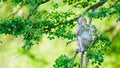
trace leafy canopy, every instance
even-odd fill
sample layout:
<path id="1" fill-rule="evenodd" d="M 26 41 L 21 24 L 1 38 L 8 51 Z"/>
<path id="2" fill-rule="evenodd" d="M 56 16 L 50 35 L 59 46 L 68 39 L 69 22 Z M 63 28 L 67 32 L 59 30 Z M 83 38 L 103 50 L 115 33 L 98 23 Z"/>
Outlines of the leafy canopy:
<path id="1" fill-rule="evenodd" d="M 66 0 L 55 0 L 57 1 L 51 0 L 2 0 L 0 1 L 4 3 L 9 2 L 15 6 L 18 5 L 20 5 L 20 7 L 27 6 L 31 7 L 27 9 L 29 10 L 28 16 L 24 17 L 25 16 L 12 16 L 8 18 L 4 19 L 0 19 L 0 34 L 8 34 L 17 37 L 18 35 L 22 35 L 25 41 L 25 43 L 23 46 L 24 49 L 30 49 L 31 46 L 38 43 L 42 37 L 43 34 L 46 34 L 50 40 L 55 39 L 56 37 L 65 39 L 72 40 L 76 38 L 76 35 L 72 30 L 74 27 L 76 23 L 76 18 L 80 16 L 86 16 L 95 19 L 102 19 L 106 17 L 115 16 L 116 16 L 116 21 L 120 21 L 120 0 L 110 0 L 112 1 L 104 0 Z M 94 45 L 95 46 L 91 46 L 90 49 L 87 50 L 89 59 L 93 59 L 93 64 L 96 63 L 100 66 L 103 61 L 103 54 L 107 47 L 109 47 L 110 42 L 107 37 L 103 34 L 98 34 L 99 36 L 99 38 Z M 50 3 L 52 6 L 51 10 L 43 10 L 37 11 L 38 7 L 40 7 L 40 9 L 43 4 L 47 4 L 45 3 Z M 61 11 L 58 9 L 64 6 L 68 6 L 65 8 L 68 10 L 64 11 Z M 79 9 L 80 12 L 76 13 L 77 12 L 70 9 Z M 84 10 L 82 13 L 81 9 L 85 9 Z M 63 56 L 63 57 L 67 58 L 64 56 Z M 56 68 L 56 65 L 55 66 Z"/>

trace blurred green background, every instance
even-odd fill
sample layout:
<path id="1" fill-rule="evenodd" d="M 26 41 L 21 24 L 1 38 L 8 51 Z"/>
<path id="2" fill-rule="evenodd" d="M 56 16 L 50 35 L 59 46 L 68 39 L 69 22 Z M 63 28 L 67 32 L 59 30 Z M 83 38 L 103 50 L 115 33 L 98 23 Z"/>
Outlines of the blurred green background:
<path id="1" fill-rule="evenodd" d="M 24 43 L 23 37 L 22 36 L 18 36 L 17 38 L 10 35 L 6 35 L 2 34 L 1 36 L 0 34 L 0 40 L 3 42 L 0 42 L 0 68 L 53 68 L 54 61 L 62 54 L 64 54 L 68 56 L 73 57 L 75 50 L 77 47 L 76 41 L 73 42 L 67 46 L 65 46 L 68 41 L 62 38 L 57 38 L 53 40 L 49 40 L 47 37 L 47 35 L 42 35 L 42 38 L 38 45 L 32 46 L 32 47 L 29 52 L 26 53 L 22 48 L 22 46 Z M 120 68 L 120 26 L 119 22 L 115 22 L 114 20 L 116 16 L 110 16 L 112 17 L 108 17 L 101 20 L 95 19 L 93 20 L 93 24 L 96 25 L 96 26 L 99 32 L 100 31 L 106 33 L 110 38 L 112 41 L 111 47 L 105 54 L 104 58 L 104 62 L 100 68 Z M 26 17 L 28 14 L 28 8 L 30 8 L 31 7 L 27 6 L 20 7 L 20 5 L 14 6 L 10 3 L 12 2 L 4 2 L 6 3 L 0 2 L 0 18 L 1 20 L 7 18 L 11 17 L 12 16 L 22 16 Z M 72 10 L 77 14 L 80 14 L 78 13 L 83 12 L 83 9 L 80 10 L 82 11 L 79 11 L 80 9 L 71 8 L 67 9 L 68 6 L 62 6 L 57 10 L 63 11 Z M 49 2 L 42 5 L 41 6 L 38 10 L 41 11 L 45 11 L 43 10 L 50 11 L 52 7 L 51 2 Z M 92 68 L 91 64 L 89 64 L 89 68 Z M 75 31 L 75 29 L 72 30 Z"/>

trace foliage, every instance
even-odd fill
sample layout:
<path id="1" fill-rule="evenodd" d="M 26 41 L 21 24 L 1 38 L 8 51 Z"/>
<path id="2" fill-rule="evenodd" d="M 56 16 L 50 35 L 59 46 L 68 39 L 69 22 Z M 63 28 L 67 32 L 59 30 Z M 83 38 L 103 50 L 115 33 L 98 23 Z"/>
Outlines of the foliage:
<path id="1" fill-rule="evenodd" d="M 13 18 L 5 20 L 2 20 L 0 26 L 0 31 L 1 29 L 0 34 L 4 34 L 2 33 L 6 34 L 10 34 L 17 37 L 19 35 L 23 35 L 25 42 L 25 46 L 24 44 L 23 48 L 28 48 L 36 42 L 38 42 L 39 41 L 41 36 L 41 32 L 39 28 L 38 30 L 40 31 L 35 30 L 40 27 L 40 25 L 36 23 L 31 23 L 31 21 L 25 20 L 25 19 L 21 17 L 16 17 L 18 18 Z M 38 26 L 37 28 L 35 27 Z M 33 25 L 35 26 L 32 26 Z"/>
<path id="2" fill-rule="evenodd" d="M 89 45 L 91 46 L 87 49 L 86 48 L 87 56 L 88 58 L 92 60 L 92 64 L 95 65 L 96 65 L 97 68 L 99 67 L 99 64 L 100 66 L 103 62 L 104 58 L 104 52 L 106 52 L 110 47 L 111 43 L 108 37 L 104 34 L 100 33 L 98 37 L 98 38 L 93 45 Z"/>
<path id="3" fill-rule="evenodd" d="M 62 55 L 57 58 L 59 59 L 56 59 L 55 64 L 52 66 L 55 68 L 72 68 L 76 67 L 77 63 L 76 62 L 75 64 L 73 59 L 66 56 L 66 55 Z"/>
<path id="4" fill-rule="evenodd" d="M 31 46 L 37 44 L 41 39 L 43 34 L 46 34 L 50 40 L 57 38 L 55 37 L 71 40 L 75 39 L 76 35 L 75 34 L 72 30 L 74 27 L 76 23 L 76 18 L 80 16 L 78 15 L 82 15 L 93 18 L 94 19 L 102 19 L 106 17 L 115 16 L 116 16 L 116 21 L 120 21 L 120 5 L 119 0 L 112 0 L 107 3 L 109 1 L 105 0 L 98 0 L 100 1 L 92 0 L 71 0 L 63 0 L 57 3 L 53 2 L 55 1 L 43 0 L 1 0 L 1 2 L 6 2 L 10 1 L 14 6 L 18 5 L 25 6 L 29 6 L 29 12 L 27 17 L 18 17 L 14 16 L 6 19 L 1 19 L 0 22 L 0 34 L 9 34 L 17 37 L 18 35 L 22 35 L 24 39 L 25 43 L 23 47 L 25 49 L 30 49 Z M 101 65 L 101 64 L 103 61 L 103 57 L 104 53 L 109 46 L 110 42 L 107 37 L 103 34 L 101 34 L 100 33 L 99 38 L 95 43 L 94 45 L 90 45 L 92 46 L 87 50 L 88 54 L 88 57 L 93 60 L 92 63 L 93 64 Z M 68 5 L 67 9 L 71 8 L 88 9 L 89 7 L 89 10 L 82 13 L 77 13 L 70 10 L 64 11 L 64 12 L 57 10 L 61 7 Z M 49 10 L 38 11 L 37 8 L 43 4 L 48 3 L 46 2 L 50 2 L 52 4 L 52 8 L 50 12 Z M 63 58 L 68 61 L 66 63 L 73 62 L 72 60 L 65 56 L 61 56 L 60 59 L 60 60 Z M 104 2 L 107 6 L 103 5 Z M 97 3 L 101 4 L 99 5 L 97 5 Z M 58 64 L 57 59 L 57 66 Z M 98 9 L 96 8 L 99 7 Z M 2 42 L 1 40 L 0 43 Z M 62 2 L 62 6 L 61 4 Z M 95 3 L 96 5 L 94 5 Z M 94 7 L 91 7 L 92 6 Z"/>

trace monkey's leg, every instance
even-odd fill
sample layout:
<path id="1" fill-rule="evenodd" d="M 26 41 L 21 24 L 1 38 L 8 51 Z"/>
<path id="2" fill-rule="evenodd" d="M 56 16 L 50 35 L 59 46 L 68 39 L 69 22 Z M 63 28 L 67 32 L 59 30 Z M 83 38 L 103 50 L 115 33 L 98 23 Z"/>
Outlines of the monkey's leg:
<path id="1" fill-rule="evenodd" d="M 80 48 L 82 48 L 81 45 L 81 41 L 78 35 L 76 42 L 77 40 L 77 43 L 79 47 L 79 49 L 76 49 L 75 55 L 74 55 L 73 59 L 75 59 L 79 52 L 83 52 L 83 49 Z"/>
<path id="2" fill-rule="evenodd" d="M 76 51 L 74 55 L 73 59 L 75 59 L 79 52 L 82 52 L 82 50 L 78 49 L 76 49 Z"/>
<path id="3" fill-rule="evenodd" d="M 84 51 L 81 53 L 80 62 L 80 68 L 82 68 L 83 59 Z"/>

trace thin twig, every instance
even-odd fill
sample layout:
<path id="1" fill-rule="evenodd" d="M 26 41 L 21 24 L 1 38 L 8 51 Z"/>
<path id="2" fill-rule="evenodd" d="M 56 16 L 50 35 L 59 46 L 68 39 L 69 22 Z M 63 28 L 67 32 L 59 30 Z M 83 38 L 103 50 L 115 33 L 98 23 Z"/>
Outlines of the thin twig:
<path id="1" fill-rule="evenodd" d="M 74 40 L 68 41 L 66 44 L 66 46 L 76 40 L 75 38 Z"/>

